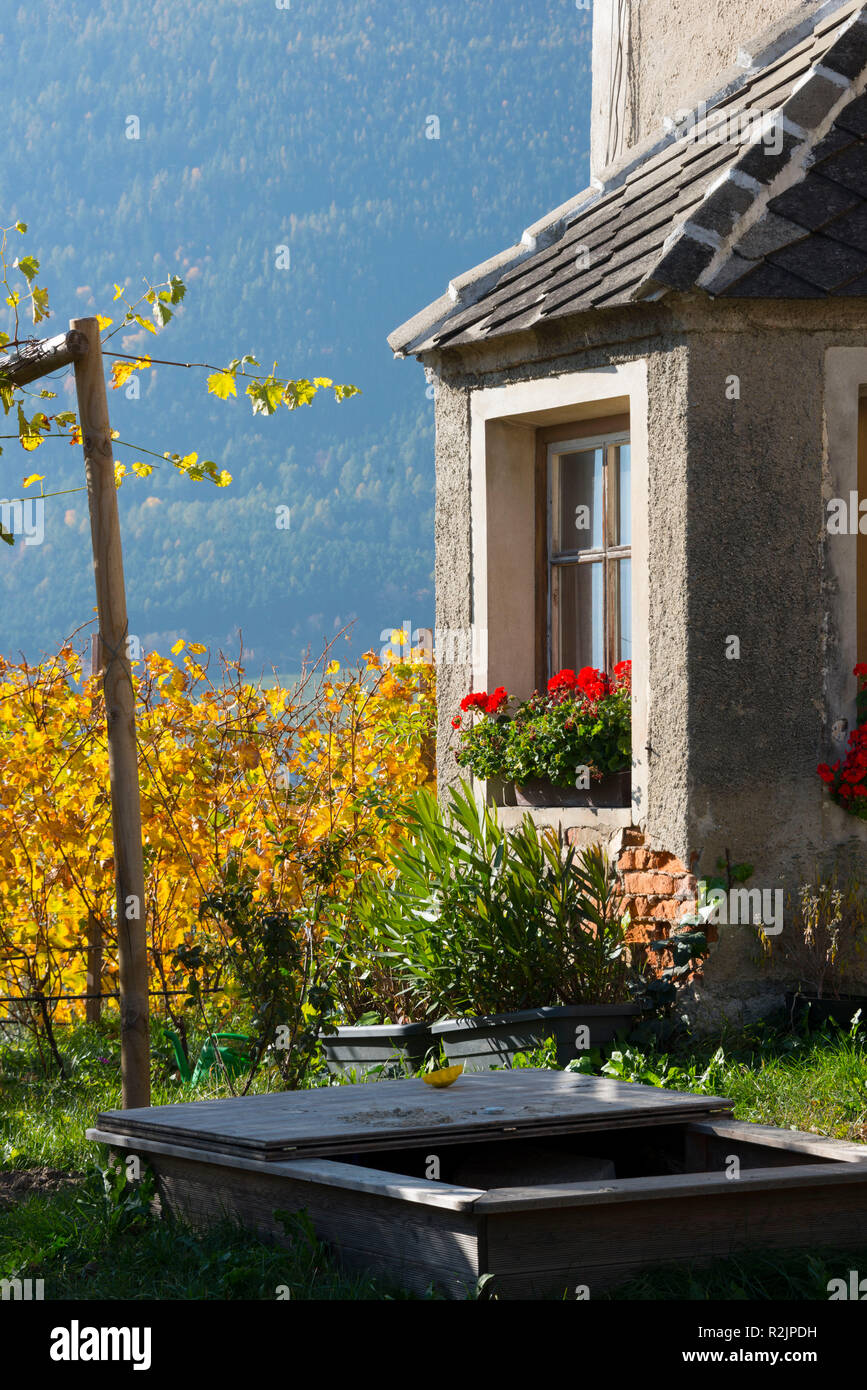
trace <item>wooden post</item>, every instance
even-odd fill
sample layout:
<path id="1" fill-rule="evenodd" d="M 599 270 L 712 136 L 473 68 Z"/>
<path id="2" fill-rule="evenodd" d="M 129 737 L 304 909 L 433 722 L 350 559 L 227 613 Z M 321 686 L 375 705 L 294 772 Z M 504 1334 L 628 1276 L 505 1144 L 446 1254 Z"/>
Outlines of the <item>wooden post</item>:
<path id="1" fill-rule="evenodd" d="M 150 1060 L 148 1014 L 148 969 L 140 806 L 135 727 L 135 697 L 126 645 L 127 617 L 118 508 L 102 352 L 97 318 L 72 319 L 69 327 L 85 335 L 88 351 L 75 362 L 75 377 L 88 492 L 108 738 L 112 823 L 115 860 L 121 1035 L 122 1102 L 124 1108 L 147 1107 L 150 1102 Z"/>
<path id="2" fill-rule="evenodd" d="M 86 980 L 86 992 L 88 996 L 85 1002 L 85 1017 L 87 1023 L 98 1023 L 101 1016 L 101 997 L 103 946 L 100 919 L 96 913 L 89 911 L 87 925 Z"/>
<path id="3" fill-rule="evenodd" d="M 18 351 L 0 357 L 0 377 L 10 384 L 21 386 L 68 365 L 83 356 L 87 349 L 87 343 L 81 333 L 72 330 L 52 338 L 40 340 L 34 339 L 21 345 Z"/>
<path id="4" fill-rule="evenodd" d="M 103 944 L 100 918 L 93 910 L 89 910 L 87 925 L 86 990 L 87 996 L 97 996 L 101 995 L 103 952 Z M 87 1023 L 95 1023 L 100 1020 L 102 999 L 98 997 L 88 997 L 85 1004 L 85 1017 Z M 96 676 L 102 666 L 98 633 L 93 633 L 91 639 L 91 677 Z"/>

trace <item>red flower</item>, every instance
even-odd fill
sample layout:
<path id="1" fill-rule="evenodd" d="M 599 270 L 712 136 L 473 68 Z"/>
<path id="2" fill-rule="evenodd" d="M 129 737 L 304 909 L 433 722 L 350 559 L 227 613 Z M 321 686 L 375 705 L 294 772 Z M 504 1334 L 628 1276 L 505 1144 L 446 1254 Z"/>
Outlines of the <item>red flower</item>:
<path id="1" fill-rule="evenodd" d="M 626 660 L 615 664 L 613 671 L 615 678 L 624 683 L 631 679 L 631 660 Z"/>
<path id="2" fill-rule="evenodd" d="M 826 783 L 830 783 L 834 781 L 834 774 L 829 766 L 825 762 L 818 765 L 817 770 L 819 777 Z"/>
<path id="3" fill-rule="evenodd" d="M 578 683 L 574 670 L 568 668 L 564 668 L 553 676 L 548 682 L 547 688 L 550 695 L 557 694 L 561 692 L 565 693 L 574 691 L 577 687 Z"/>
<path id="4" fill-rule="evenodd" d="M 474 708 L 485 709 L 488 698 L 487 692 L 476 692 L 469 694 L 463 698 L 460 704 L 461 711 L 466 712 Z"/>
<path id="5" fill-rule="evenodd" d="M 590 667 L 585 667 L 578 673 L 577 682 L 582 691 L 591 701 L 595 701 L 610 693 L 610 681 L 603 671 Z"/>
<path id="6" fill-rule="evenodd" d="M 853 669 L 853 674 L 858 677 L 867 676 L 867 663 L 858 663 Z"/>
<path id="7" fill-rule="evenodd" d="M 501 686 L 496 688 L 494 692 L 487 697 L 484 707 L 486 713 L 490 715 L 496 714 L 501 707 L 506 703 L 509 697 L 505 688 Z"/>
<path id="8" fill-rule="evenodd" d="M 458 729 L 462 727 L 462 722 L 460 716 L 455 716 L 451 722 L 453 729 Z"/>
<path id="9" fill-rule="evenodd" d="M 850 766 L 843 769 L 842 777 L 845 782 L 850 783 L 856 783 L 861 781 L 863 774 L 861 769 L 856 766 Z"/>

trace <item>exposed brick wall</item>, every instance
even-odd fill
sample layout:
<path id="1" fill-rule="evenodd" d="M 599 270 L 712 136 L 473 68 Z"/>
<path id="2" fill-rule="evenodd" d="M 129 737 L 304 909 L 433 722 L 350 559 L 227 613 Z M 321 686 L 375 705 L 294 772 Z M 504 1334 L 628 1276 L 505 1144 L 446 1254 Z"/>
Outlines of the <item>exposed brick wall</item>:
<path id="1" fill-rule="evenodd" d="M 642 831 L 632 828 L 624 831 L 622 846 L 617 859 L 617 871 L 623 894 L 622 908 L 631 917 L 630 941 L 645 942 L 666 938 L 670 926 L 695 909 L 697 888 L 696 878 L 678 858 L 669 852 L 647 849 Z"/>

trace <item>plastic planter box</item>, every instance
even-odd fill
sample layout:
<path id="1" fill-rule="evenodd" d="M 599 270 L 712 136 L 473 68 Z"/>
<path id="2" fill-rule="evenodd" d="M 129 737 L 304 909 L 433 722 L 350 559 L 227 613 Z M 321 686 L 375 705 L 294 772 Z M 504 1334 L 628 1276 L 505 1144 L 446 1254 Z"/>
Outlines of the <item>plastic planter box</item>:
<path id="1" fill-rule="evenodd" d="M 493 1016 L 450 1019 L 434 1023 L 431 1029 L 434 1045 L 442 1043 L 450 1064 L 463 1062 L 466 1070 L 485 1070 L 510 1064 L 515 1054 L 542 1047 L 548 1038 L 555 1037 L 558 1065 L 563 1066 L 584 1054 L 587 1048 L 578 1045 L 577 1031 L 582 1025 L 589 1028 L 589 1046 L 595 1046 L 612 1041 L 620 1031 L 628 1031 L 641 1012 L 635 1004 L 590 1006 L 584 1005 L 543 1007 Z"/>
<path id="2" fill-rule="evenodd" d="M 336 1034 L 322 1035 L 322 1041 L 329 1071 L 336 1073 L 354 1071 L 360 1073 L 383 1067 L 395 1072 L 417 1072 L 422 1065 L 433 1044 L 428 1023 L 413 1023 L 404 1025 L 357 1025 L 338 1028 Z"/>

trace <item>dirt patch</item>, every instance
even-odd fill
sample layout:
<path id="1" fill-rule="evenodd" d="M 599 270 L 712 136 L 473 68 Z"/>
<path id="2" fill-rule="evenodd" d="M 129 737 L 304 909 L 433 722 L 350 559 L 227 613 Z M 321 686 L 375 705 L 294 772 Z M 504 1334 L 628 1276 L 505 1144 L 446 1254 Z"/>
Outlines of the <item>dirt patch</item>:
<path id="1" fill-rule="evenodd" d="M 0 1208 L 8 1206 L 17 1201 L 23 1201 L 33 1195 L 51 1195 L 84 1182 L 84 1175 L 45 1167 L 20 1170 L 0 1170 Z"/>

